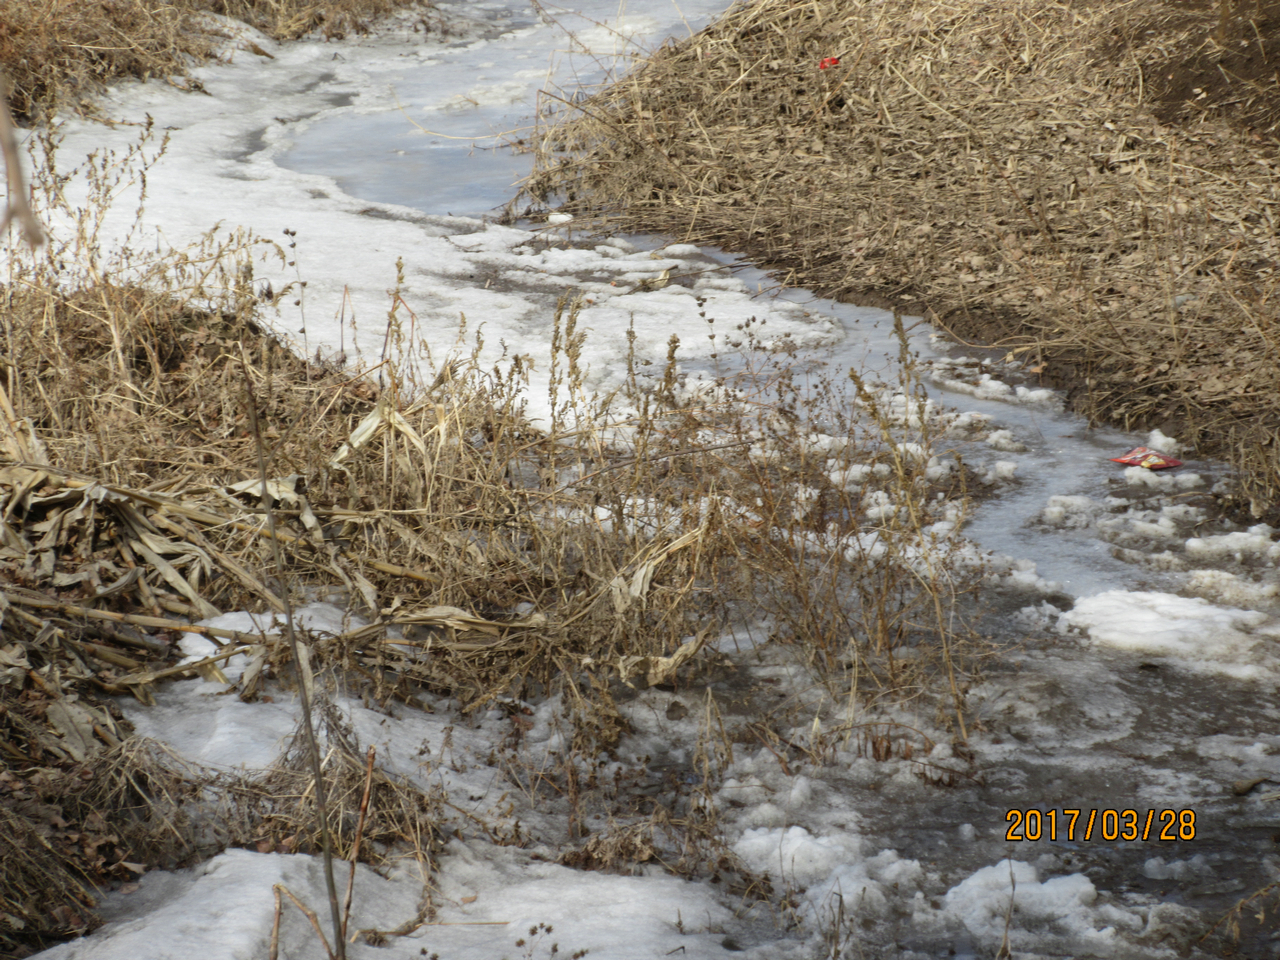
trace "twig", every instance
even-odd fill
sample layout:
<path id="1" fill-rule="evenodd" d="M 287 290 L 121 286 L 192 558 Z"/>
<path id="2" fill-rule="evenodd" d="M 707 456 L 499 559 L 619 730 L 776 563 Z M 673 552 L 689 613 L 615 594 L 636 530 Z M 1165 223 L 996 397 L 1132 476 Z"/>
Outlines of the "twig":
<path id="1" fill-rule="evenodd" d="M 331 948 L 322 930 L 315 912 L 300 901 L 282 884 L 273 884 L 273 890 L 276 902 L 276 914 L 273 926 L 270 959 L 275 960 L 278 956 L 278 934 L 279 922 L 282 910 L 281 894 L 288 897 L 298 909 L 304 913 L 321 939 L 330 960 L 341 960 L 345 955 L 344 944 L 339 940 L 338 954 Z"/>
<path id="2" fill-rule="evenodd" d="M 366 774 L 355 836 L 350 858 L 350 871 L 342 917 L 342 938 L 345 942 L 348 927 L 357 865 L 370 795 L 375 762 L 376 748 L 371 745 L 367 752 Z"/>
<path id="3" fill-rule="evenodd" d="M 10 589 L 1 592 L 8 601 L 26 607 L 54 610 L 66 615 L 173 631 L 184 632 L 233 641 L 240 644 L 260 642 L 260 637 L 237 631 L 156 617 L 107 611 L 40 597 L 33 597 Z"/>
<path id="4" fill-rule="evenodd" d="M 274 909 L 274 916 L 269 949 L 269 960 L 278 960 L 279 931 L 282 914 L 283 904 L 279 885 L 273 885 Z"/>
<path id="5" fill-rule="evenodd" d="M 330 907 L 332 924 L 336 939 L 337 960 L 346 960 L 344 930 L 334 875 L 332 842 L 327 815 L 326 794 L 318 744 L 312 717 L 309 683 L 310 668 L 300 647 L 294 625 L 292 605 L 285 590 L 286 631 L 299 677 L 299 696 L 313 773 L 317 814 L 321 836 L 324 872 Z M 284 580 L 284 563 L 276 530 L 271 495 L 269 491 L 264 448 L 247 352 L 241 342 L 241 360 L 262 489 L 263 506 L 266 511 L 277 575 Z"/>

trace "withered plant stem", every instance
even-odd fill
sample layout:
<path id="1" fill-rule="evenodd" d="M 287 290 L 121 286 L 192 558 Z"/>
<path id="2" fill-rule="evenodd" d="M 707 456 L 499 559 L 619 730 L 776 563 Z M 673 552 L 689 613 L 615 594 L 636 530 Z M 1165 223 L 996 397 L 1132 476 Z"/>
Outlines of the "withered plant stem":
<path id="1" fill-rule="evenodd" d="M 275 565 L 281 588 L 286 620 L 286 631 L 298 678 L 298 689 L 303 723 L 313 775 L 317 814 L 322 844 L 323 866 L 333 929 L 336 940 L 335 949 L 338 960 L 346 959 L 344 925 L 333 868 L 333 844 L 329 826 L 325 784 L 318 741 L 314 726 L 311 705 L 311 689 L 312 673 L 309 658 L 302 650 L 295 628 L 292 603 L 287 585 L 284 561 L 276 533 L 273 506 L 274 499 L 269 491 L 264 444 L 257 413 L 257 405 L 247 353 L 241 342 L 241 361 L 262 491 L 262 504 L 266 514 Z"/>
<path id="2" fill-rule="evenodd" d="M 27 197 L 27 189 L 22 173 L 15 133 L 15 125 L 7 103 L 9 93 L 8 85 L 0 74 L 0 151 L 5 165 L 8 194 L 7 207 L 0 225 L 0 234 L 15 220 L 21 226 L 25 240 L 32 249 L 38 248 L 44 241 L 44 232 L 31 210 Z"/>
<path id="3" fill-rule="evenodd" d="M 275 902 L 275 910 L 269 952 L 269 960 L 278 960 L 279 944 L 279 928 L 283 910 L 282 895 L 288 898 L 307 918 L 323 943 L 329 960 L 334 960 L 337 955 L 330 946 L 322 930 L 316 913 L 299 899 L 282 884 L 273 884 L 273 891 Z M 345 955 L 345 944 L 339 940 L 338 949 Z"/>
<path id="4" fill-rule="evenodd" d="M 349 922 L 355 882 L 355 878 L 368 808 L 372 784 L 376 754 L 376 748 L 371 745 L 367 751 L 365 780 L 359 810 L 358 820 L 350 857 L 350 870 L 343 909 L 342 918 L 341 940 L 345 943 Z"/>

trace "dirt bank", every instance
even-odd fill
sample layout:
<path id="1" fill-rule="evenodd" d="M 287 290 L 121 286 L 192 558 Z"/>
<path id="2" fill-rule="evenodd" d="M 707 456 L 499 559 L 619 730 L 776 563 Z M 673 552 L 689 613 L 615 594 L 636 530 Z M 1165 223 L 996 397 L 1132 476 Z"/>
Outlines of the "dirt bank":
<path id="1" fill-rule="evenodd" d="M 922 314 L 964 340 L 1004 349 L 1065 390 L 1080 413 L 1128 427 L 1158 426 L 1241 469 L 1241 505 L 1257 517 L 1280 514 L 1280 323 L 1276 309 L 1277 129 L 1280 3 L 1174 0 L 937 3 L 914 0 L 762 0 L 732 9 L 695 37 L 663 48 L 620 81 L 589 98 L 551 112 L 530 194 L 580 215 L 608 218 L 613 228 L 662 232 L 747 253 L 782 279 L 839 299 Z"/>

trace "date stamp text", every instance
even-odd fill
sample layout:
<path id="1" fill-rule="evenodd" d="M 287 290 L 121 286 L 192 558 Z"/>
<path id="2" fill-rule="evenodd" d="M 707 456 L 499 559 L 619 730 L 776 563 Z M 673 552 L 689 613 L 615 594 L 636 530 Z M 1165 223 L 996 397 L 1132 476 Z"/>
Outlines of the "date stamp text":
<path id="1" fill-rule="evenodd" d="M 1006 841 L 1054 841 L 1127 840 L 1191 841 L 1196 838 L 1196 813 L 1190 809 L 1150 809 L 1143 811 L 1132 809 L 1026 809 L 1009 809 L 1006 814 Z"/>

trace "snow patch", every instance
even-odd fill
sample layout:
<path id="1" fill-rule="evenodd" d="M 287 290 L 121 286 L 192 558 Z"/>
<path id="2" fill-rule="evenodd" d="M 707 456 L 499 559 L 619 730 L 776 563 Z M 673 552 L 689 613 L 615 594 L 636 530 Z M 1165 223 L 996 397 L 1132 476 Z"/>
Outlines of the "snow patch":
<path id="1" fill-rule="evenodd" d="M 1262 638 L 1252 633 L 1271 619 L 1261 612 L 1218 606 L 1199 598 L 1186 598 L 1160 592 L 1114 590 L 1078 600 L 1072 610 L 1060 617 L 1059 630 L 1065 633 L 1071 627 L 1086 634 L 1092 642 L 1145 655 L 1171 658 L 1192 669 L 1219 672 L 1239 678 L 1254 678 L 1268 675 L 1275 667 L 1274 657 L 1260 650 Z"/>

